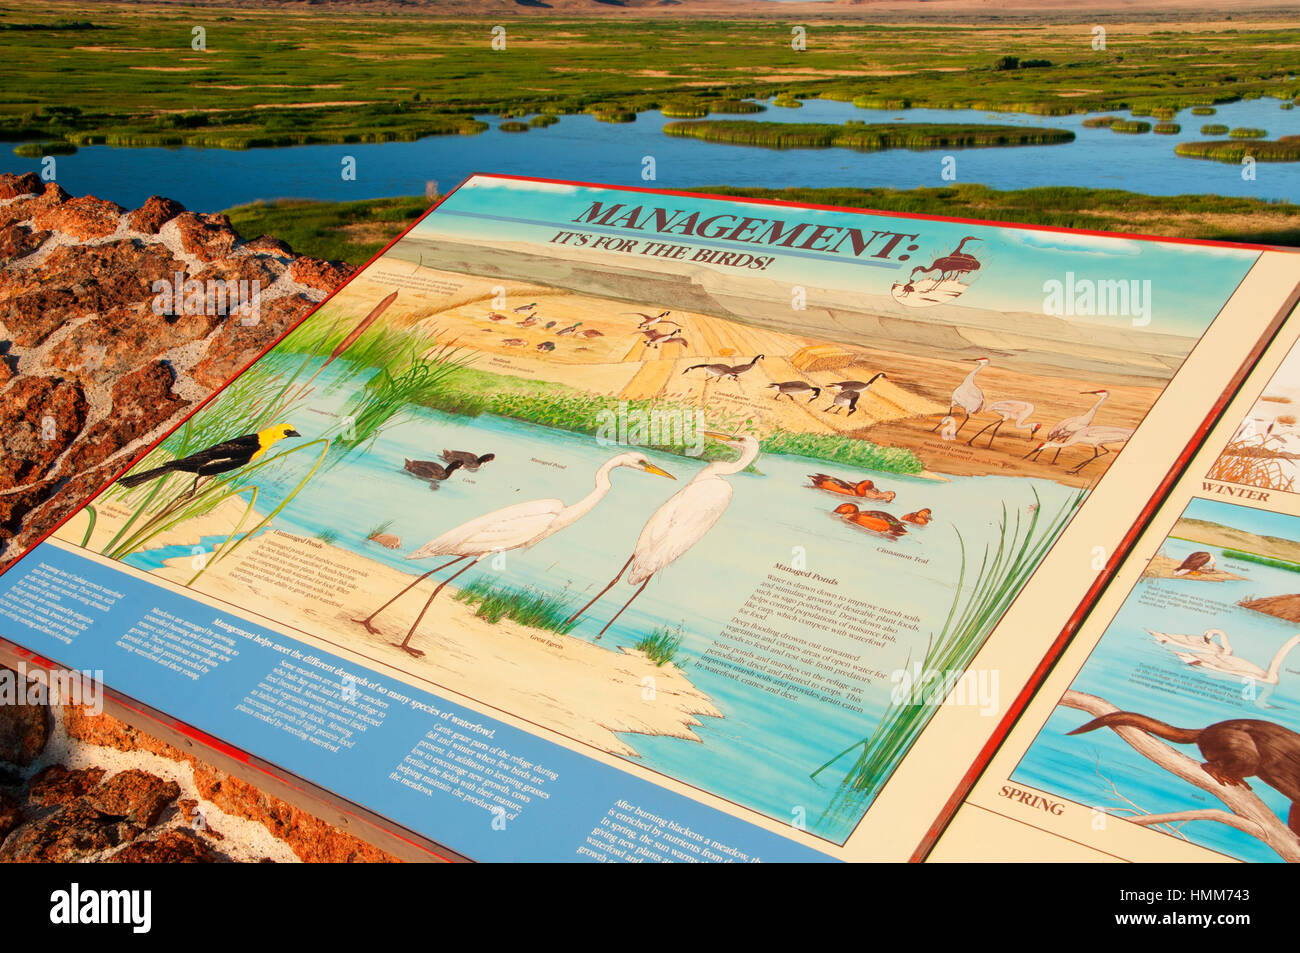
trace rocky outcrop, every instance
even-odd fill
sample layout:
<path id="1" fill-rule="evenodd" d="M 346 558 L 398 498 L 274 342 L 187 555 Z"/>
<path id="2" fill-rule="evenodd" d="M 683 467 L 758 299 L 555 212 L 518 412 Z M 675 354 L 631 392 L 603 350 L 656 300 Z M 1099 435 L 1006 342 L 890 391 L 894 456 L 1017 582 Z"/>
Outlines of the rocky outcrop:
<path id="1" fill-rule="evenodd" d="M 239 371 L 350 274 L 348 266 L 295 256 L 285 244 L 267 236 L 243 242 L 224 215 L 191 213 L 172 200 L 155 196 L 133 211 L 91 196 L 76 197 L 30 173 L 0 176 L 0 418 L 7 424 L 0 436 L 0 569 L 14 558 L 215 389 Z M 198 309 L 165 302 L 154 289 L 160 280 L 174 287 L 180 281 L 258 284 L 261 296 L 254 314 L 227 314 L 218 301 Z"/>

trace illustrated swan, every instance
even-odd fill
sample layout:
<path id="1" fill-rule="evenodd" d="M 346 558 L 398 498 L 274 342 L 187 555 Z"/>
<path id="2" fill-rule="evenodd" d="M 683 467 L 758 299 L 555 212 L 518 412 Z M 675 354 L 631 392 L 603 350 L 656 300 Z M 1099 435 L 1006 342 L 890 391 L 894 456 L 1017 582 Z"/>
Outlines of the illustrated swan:
<path id="1" fill-rule="evenodd" d="M 1217 653 L 1178 653 L 1179 657 L 1190 665 L 1270 685 L 1278 684 L 1282 664 L 1285 658 L 1300 642 L 1300 633 L 1287 641 L 1280 647 L 1266 670 L 1254 663 L 1232 655 L 1232 650 L 1225 636 L 1223 650 Z"/>
<path id="2" fill-rule="evenodd" d="M 1211 628 L 1205 630 L 1204 635 L 1185 635 L 1164 633 L 1149 629 L 1145 630 L 1159 643 L 1175 651 L 1179 648 L 1187 649 L 1202 653 L 1232 654 L 1226 635 L 1222 630 Z M 1214 643 L 1217 637 L 1219 644 Z"/>

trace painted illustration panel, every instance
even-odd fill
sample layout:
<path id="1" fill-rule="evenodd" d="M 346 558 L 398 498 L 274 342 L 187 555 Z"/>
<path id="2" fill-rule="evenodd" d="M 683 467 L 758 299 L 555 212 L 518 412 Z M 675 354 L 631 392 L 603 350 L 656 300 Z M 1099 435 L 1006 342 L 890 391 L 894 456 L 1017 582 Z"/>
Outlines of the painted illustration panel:
<path id="1" fill-rule="evenodd" d="M 1300 518 L 1199 498 L 1192 501 L 1013 774 L 1015 780 L 1095 808 L 1098 823 L 1136 823 L 1241 860 L 1296 862 L 1300 855 L 1300 651 Z"/>
<path id="2" fill-rule="evenodd" d="M 842 844 L 942 699 L 1254 261 L 1256 253 L 711 199 L 479 177 L 470 181 L 61 531 L 60 538 L 306 633 L 579 743 Z M 994 705 L 995 685 L 970 684 L 973 703 Z"/>

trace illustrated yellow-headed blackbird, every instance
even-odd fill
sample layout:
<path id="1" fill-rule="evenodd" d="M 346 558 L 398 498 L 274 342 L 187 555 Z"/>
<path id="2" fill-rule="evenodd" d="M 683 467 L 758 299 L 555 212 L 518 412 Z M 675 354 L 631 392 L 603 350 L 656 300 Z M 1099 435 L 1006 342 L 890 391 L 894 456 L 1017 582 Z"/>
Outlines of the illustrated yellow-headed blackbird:
<path id="1" fill-rule="evenodd" d="M 123 477 L 117 482 L 127 487 L 133 487 L 173 472 L 194 473 L 195 479 L 189 493 L 191 497 L 196 492 L 199 478 L 229 472 L 256 460 L 281 439 L 302 436 L 288 424 L 278 424 L 251 434 L 239 436 L 154 468 Z"/>

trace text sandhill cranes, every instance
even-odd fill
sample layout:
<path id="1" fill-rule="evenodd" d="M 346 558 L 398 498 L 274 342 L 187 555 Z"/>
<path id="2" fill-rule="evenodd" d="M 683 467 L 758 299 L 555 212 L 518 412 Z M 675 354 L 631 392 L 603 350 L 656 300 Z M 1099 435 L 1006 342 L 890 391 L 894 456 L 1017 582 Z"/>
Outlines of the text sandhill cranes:
<path id="1" fill-rule="evenodd" d="M 652 577 L 686 553 L 704 537 L 725 512 L 732 498 L 733 489 L 725 477 L 741 472 L 759 456 L 759 440 L 749 435 L 737 437 L 715 432 L 704 432 L 705 436 L 722 442 L 740 452 L 736 460 L 712 462 L 658 509 L 645 524 L 638 538 L 631 556 L 610 582 L 585 605 L 572 615 L 566 625 L 573 623 L 613 587 L 626 572 L 629 585 L 638 586 L 627 601 L 602 628 L 595 638 L 600 639 L 643 590 Z"/>
<path id="2" fill-rule="evenodd" d="M 594 509 L 612 488 L 611 473 L 618 468 L 632 468 L 672 479 L 672 475 L 653 464 L 640 452 L 626 452 L 610 458 L 596 471 L 593 490 L 576 503 L 566 505 L 561 499 L 542 499 L 514 504 L 475 518 L 436 537 L 406 557 L 412 560 L 438 556 L 455 556 L 420 576 L 364 619 L 353 619 L 373 634 L 379 634 L 372 621 L 386 608 L 433 573 L 468 560 L 465 565 L 439 583 L 424 605 L 402 642 L 393 644 L 415 657 L 422 657 L 425 653 L 411 647 L 409 643 L 432 602 L 447 584 L 470 568 L 486 555 L 530 547 L 575 523 Z"/>
<path id="3" fill-rule="evenodd" d="M 959 433 L 973 414 L 981 412 L 985 407 L 985 395 L 976 381 L 977 374 L 991 362 L 988 358 L 981 357 L 974 359 L 977 365 L 953 391 L 950 400 L 949 415 L 957 408 L 961 409 L 964 415 L 963 420 L 954 433 L 954 437 Z M 942 419 L 931 431 L 935 431 L 943 424 Z"/>

